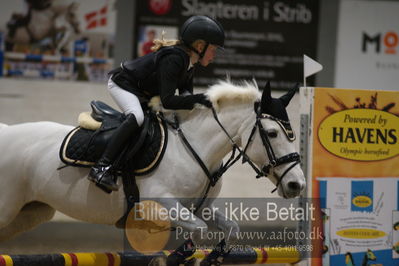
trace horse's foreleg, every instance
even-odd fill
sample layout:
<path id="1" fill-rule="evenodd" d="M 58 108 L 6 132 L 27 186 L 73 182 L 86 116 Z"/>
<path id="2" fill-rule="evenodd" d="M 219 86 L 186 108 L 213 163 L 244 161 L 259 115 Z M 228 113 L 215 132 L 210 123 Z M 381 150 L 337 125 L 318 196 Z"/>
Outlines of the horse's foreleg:
<path id="1" fill-rule="evenodd" d="M 224 258 L 228 256 L 230 252 L 230 249 L 227 248 L 225 240 L 223 239 L 222 241 L 217 244 L 215 248 L 211 251 L 208 256 L 201 261 L 200 266 L 217 266 L 222 264 L 224 260 Z"/>
<path id="2" fill-rule="evenodd" d="M 20 233 L 28 230 L 40 224 L 50 220 L 55 214 L 55 210 L 48 205 L 43 203 L 37 202 L 32 202 L 27 204 L 26 204 L 12 221 L 12 222 L 3 228 L 0 229 L 0 242 L 11 238 Z"/>
<path id="3" fill-rule="evenodd" d="M 167 209 L 170 215 L 170 219 L 172 227 L 176 229 L 174 237 L 178 240 L 183 240 L 192 239 L 196 243 L 201 242 L 202 238 L 207 233 L 208 227 L 206 223 L 199 217 L 192 213 L 190 209 L 182 205 L 178 200 L 171 198 L 165 199 L 160 199 L 160 202 L 163 207 Z"/>
<path id="4" fill-rule="evenodd" d="M 216 227 L 216 228 L 220 230 L 224 233 L 222 234 L 226 240 L 226 242 L 233 242 L 237 241 L 239 234 L 240 230 L 239 226 L 237 222 L 225 216 L 224 212 L 223 212 L 218 209 L 220 208 L 215 207 L 213 203 L 208 203 L 210 204 L 205 207 L 212 211 L 212 216 L 208 219 L 207 219 L 209 228 L 210 227 L 212 227 L 212 222 Z"/>
<path id="5" fill-rule="evenodd" d="M 188 239 L 179 247 L 172 252 L 167 258 L 166 263 L 167 266 L 172 266 L 184 264 L 185 265 L 194 265 L 195 261 L 195 258 L 187 259 L 190 257 L 194 254 L 196 249 L 195 245 L 191 239 Z"/>
<path id="6" fill-rule="evenodd" d="M 208 221 L 208 226 L 211 227 L 211 222 L 215 225 L 217 229 L 222 230 L 224 238 L 219 242 L 208 256 L 201 262 L 201 266 L 218 265 L 222 264 L 225 257 L 228 256 L 230 249 L 230 244 L 231 244 L 238 240 L 238 236 L 240 229 L 238 223 L 232 220 L 225 216 L 225 214 L 216 207 L 214 205 L 212 202 L 207 201 L 207 208 L 212 211 L 212 215 Z"/>
<path id="7" fill-rule="evenodd" d="M 173 233 L 176 240 L 184 240 L 184 243 L 168 256 L 167 261 L 167 265 L 173 265 L 186 264 L 188 263 L 187 258 L 191 256 L 195 251 L 195 243 L 199 242 L 203 239 L 203 235 L 207 232 L 208 228 L 206 223 L 201 219 L 192 213 L 189 208 L 187 208 L 178 201 L 174 199 L 169 198 L 161 201 L 162 206 L 168 209 L 169 211 L 172 227 L 176 228 Z"/>

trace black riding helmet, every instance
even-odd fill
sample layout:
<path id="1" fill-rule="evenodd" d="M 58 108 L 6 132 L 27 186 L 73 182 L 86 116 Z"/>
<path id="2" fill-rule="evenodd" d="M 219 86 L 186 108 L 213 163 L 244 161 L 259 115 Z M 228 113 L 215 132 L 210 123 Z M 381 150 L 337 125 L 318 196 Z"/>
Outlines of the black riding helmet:
<path id="1" fill-rule="evenodd" d="M 193 16 L 186 20 L 186 22 L 182 25 L 180 33 L 180 38 L 183 44 L 198 54 L 202 58 L 206 51 L 209 44 L 216 45 L 223 48 L 224 44 L 225 36 L 224 30 L 221 24 L 215 20 L 209 17 L 205 16 L 197 15 L 198 16 Z M 196 49 L 192 47 L 193 42 L 199 39 L 205 40 L 206 44 L 205 48 L 200 54 Z"/>

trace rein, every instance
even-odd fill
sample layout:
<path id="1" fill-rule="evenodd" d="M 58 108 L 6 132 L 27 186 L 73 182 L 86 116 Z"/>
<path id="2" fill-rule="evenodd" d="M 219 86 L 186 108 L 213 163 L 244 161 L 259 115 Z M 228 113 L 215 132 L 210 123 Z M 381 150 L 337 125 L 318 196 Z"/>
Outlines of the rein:
<path id="1" fill-rule="evenodd" d="M 300 156 L 297 152 L 291 153 L 277 159 L 271 145 L 266 131 L 261 123 L 261 119 L 268 119 L 273 120 L 278 122 L 289 123 L 285 121 L 281 121 L 274 117 L 266 114 L 261 114 L 257 109 L 256 114 L 256 120 L 246 144 L 244 150 L 241 150 L 239 146 L 235 142 L 223 126 L 219 120 L 216 112 L 214 108 L 212 107 L 213 116 L 219 125 L 225 133 L 229 139 L 233 146 L 233 152 L 235 148 L 241 153 L 234 159 L 234 163 L 238 160 L 241 155 L 243 158 L 242 163 L 248 163 L 257 174 L 256 178 L 266 177 L 270 174 L 270 170 L 275 167 L 284 164 L 292 162 L 293 164 L 281 175 L 276 184 L 276 188 L 272 190 L 272 194 L 277 190 L 284 176 L 295 166 L 300 163 Z M 252 141 L 256 131 L 258 129 L 264 147 L 267 153 L 269 160 L 269 164 L 264 166 L 260 170 L 247 155 L 246 152 L 249 145 Z"/>
<path id="2" fill-rule="evenodd" d="M 235 158 L 235 152 L 236 148 L 234 148 L 232 153 L 230 157 L 226 163 L 221 165 L 215 173 L 211 174 L 209 170 L 203 161 L 198 154 L 191 145 L 185 136 L 180 126 L 178 118 L 176 114 L 174 114 L 174 122 L 170 121 L 161 114 L 161 119 L 162 119 L 175 130 L 176 130 L 179 136 L 182 140 L 185 145 L 190 151 L 199 164 L 202 169 L 208 178 L 209 181 L 207 187 L 203 196 L 201 200 L 197 204 L 193 212 L 195 214 L 196 212 L 202 205 L 208 196 L 211 187 L 215 186 L 221 177 L 239 158 L 239 156 Z M 227 133 L 223 127 L 221 128 Z M 234 145 L 238 147 L 233 141 Z"/>
<path id="3" fill-rule="evenodd" d="M 233 148 L 230 158 L 223 164 L 219 168 L 215 173 L 211 174 L 208 168 L 198 154 L 191 145 L 185 136 L 181 128 L 177 115 L 174 113 L 174 122 L 170 121 L 160 114 L 161 119 L 163 120 L 175 130 L 176 130 L 179 136 L 185 145 L 190 151 L 208 178 L 209 182 L 202 198 L 198 203 L 193 213 L 195 214 L 198 209 L 202 206 L 207 197 L 211 187 L 215 186 L 224 173 L 242 157 L 242 163 L 248 163 L 256 173 L 256 178 L 266 177 L 270 174 L 270 170 L 277 166 L 288 163 L 292 163 L 277 180 L 276 187 L 272 192 L 273 193 L 277 190 L 284 176 L 293 168 L 300 163 L 300 155 L 296 152 L 288 154 L 277 159 L 271 145 L 266 131 L 261 123 L 261 119 L 270 119 L 276 121 L 281 125 L 281 123 L 289 123 L 266 114 L 262 114 L 258 111 L 256 111 L 256 120 L 246 144 L 244 150 L 242 150 L 230 135 L 220 121 L 217 115 L 216 110 L 212 107 L 211 109 L 215 120 L 226 135 L 228 137 L 229 141 Z M 269 160 L 269 164 L 263 166 L 260 170 L 255 164 L 247 155 L 246 151 L 252 141 L 256 131 L 258 129 L 264 147 L 267 153 Z M 236 157 L 236 150 L 240 153 Z"/>

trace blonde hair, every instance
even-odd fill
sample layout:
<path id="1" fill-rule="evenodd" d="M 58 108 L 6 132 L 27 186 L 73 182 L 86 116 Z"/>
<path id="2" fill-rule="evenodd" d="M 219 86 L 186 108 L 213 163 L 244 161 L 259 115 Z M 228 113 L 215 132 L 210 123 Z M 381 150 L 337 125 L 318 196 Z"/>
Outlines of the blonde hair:
<path id="1" fill-rule="evenodd" d="M 160 48 L 168 46 L 172 46 L 175 45 L 180 44 L 180 41 L 178 40 L 169 40 L 164 38 L 166 32 L 164 31 L 162 31 L 161 39 L 156 39 L 152 42 L 154 42 L 154 44 L 151 48 L 152 51 L 158 51 Z"/>
<path id="2" fill-rule="evenodd" d="M 205 41 L 201 39 L 198 39 L 194 41 L 191 46 L 195 48 L 197 45 L 201 43 L 205 46 L 206 42 Z"/>
<path id="3" fill-rule="evenodd" d="M 153 52 L 157 51 L 161 48 L 164 47 L 177 45 L 182 43 L 178 40 L 169 40 L 164 38 L 164 37 L 166 33 L 165 31 L 162 31 L 161 39 L 156 39 L 152 42 L 155 44 L 151 47 L 151 49 Z M 205 46 L 206 42 L 204 40 L 198 39 L 192 43 L 192 47 L 194 47 L 198 45 L 199 43 L 203 43 Z M 188 50 L 187 51 L 188 53 Z"/>

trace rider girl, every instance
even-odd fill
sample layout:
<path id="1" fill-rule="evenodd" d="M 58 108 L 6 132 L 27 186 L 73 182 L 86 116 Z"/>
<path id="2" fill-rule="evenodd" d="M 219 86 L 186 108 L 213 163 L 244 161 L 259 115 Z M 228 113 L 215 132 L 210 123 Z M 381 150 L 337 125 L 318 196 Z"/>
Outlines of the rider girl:
<path id="1" fill-rule="evenodd" d="M 192 16 L 183 25 L 180 32 L 180 41 L 155 40 L 154 52 L 134 60 L 122 62 L 121 66 L 111 71 L 108 83 L 108 89 L 112 97 L 127 117 L 113 135 L 105 151 L 100 159 L 90 172 L 88 179 L 110 190 L 119 190 L 112 170 L 112 165 L 129 138 L 139 129 L 145 119 L 141 104 L 146 103 L 151 97 L 159 95 L 163 106 L 168 109 L 192 109 L 196 103 L 211 107 L 211 103 L 204 94 L 193 94 L 193 66 L 198 63 L 206 67 L 215 58 L 217 47 L 223 47 L 225 35 L 222 25 L 216 21 L 206 16 Z M 177 88 L 180 95 L 174 95 Z"/>

